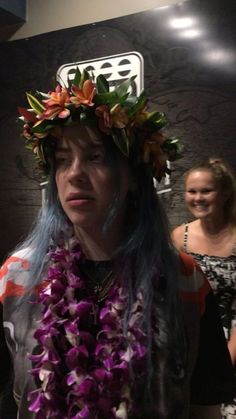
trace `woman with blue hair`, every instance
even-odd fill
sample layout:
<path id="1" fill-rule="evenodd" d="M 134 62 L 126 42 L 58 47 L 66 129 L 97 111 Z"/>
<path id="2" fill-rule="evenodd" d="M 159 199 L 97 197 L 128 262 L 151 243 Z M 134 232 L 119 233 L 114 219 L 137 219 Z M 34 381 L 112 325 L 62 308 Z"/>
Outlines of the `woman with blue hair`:
<path id="1" fill-rule="evenodd" d="M 4 336 L 2 351 L 6 360 L 9 350 L 13 365 L 14 393 L 20 419 L 78 419 L 147 418 L 168 419 L 219 418 L 219 403 L 233 399 L 235 392 L 235 382 L 230 358 L 210 288 L 200 269 L 189 255 L 175 253 L 172 247 L 165 214 L 160 205 L 153 181 L 159 181 L 167 171 L 167 161 L 178 157 L 179 148 L 178 139 L 166 139 L 160 131 L 166 123 L 165 114 L 147 111 L 147 99 L 144 92 L 136 99 L 128 92 L 133 79 L 125 81 L 111 92 L 107 80 L 101 75 L 94 81 L 86 71 L 82 73 L 77 69 L 74 80 L 66 87 L 58 84 L 54 92 L 26 94 L 31 109 L 19 108 L 27 147 L 33 151 L 48 180 L 46 201 L 28 238 L 12 254 L 2 266 L 0 295 L 3 314 Z M 4 385 L 8 378 L 6 372 L 1 379 Z"/>

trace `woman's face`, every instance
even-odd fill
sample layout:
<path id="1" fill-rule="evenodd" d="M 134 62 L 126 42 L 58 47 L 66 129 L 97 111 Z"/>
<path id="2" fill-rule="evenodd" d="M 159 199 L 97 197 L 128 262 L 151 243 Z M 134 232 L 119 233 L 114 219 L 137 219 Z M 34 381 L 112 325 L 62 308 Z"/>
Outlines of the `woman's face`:
<path id="1" fill-rule="evenodd" d="M 193 215 L 197 218 L 202 219 L 207 217 L 211 217 L 222 216 L 224 201 L 223 193 L 219 189 L 215 183 L 213 176 L 211 172 L 207 170 L 194 170 L 188 174 L 185 183 L 185 201 L 188 208 Z"/>
<path id="2" fill-rule="evenodd" d="M 84 126 L 72 126 L 64 128 L 62 139 L 58 139 L 55 155 L 56 173 L 55 178 L 60 202 L 65 212 L 77 231 L 86 231 L 87 233 L 92 234 L 102 229 L 107 218 L 109 211 L 114 203 L 115 194 L 117 194 L 117 184 L 119 185 L 119 208 L 113 223 L 118 223 L 122 226 L 126 210 L 126 199 L 128 191 L 133 188 L 133 181 L 128 167 L 128 163 L 126 157 L 120 156 L 118 164 L 119 168 L 117 173 L 112 165 L 111 160 L 107 159 L 107 154 L 98 133 L 96 131 Z M 117 182 L 117 174 L 120 178 L 118 184 Z"/>

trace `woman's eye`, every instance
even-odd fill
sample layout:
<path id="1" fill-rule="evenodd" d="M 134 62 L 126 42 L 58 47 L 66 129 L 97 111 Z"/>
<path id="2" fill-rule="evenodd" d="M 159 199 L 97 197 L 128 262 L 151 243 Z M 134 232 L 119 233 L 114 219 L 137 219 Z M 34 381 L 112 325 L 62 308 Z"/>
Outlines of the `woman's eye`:
<path id="1" fill-rule="evenodd" d="M 64 156 L 59 156 L 55 158 L 55 162 L 56 166 L 57 167 L 67 164 L 68 160 L 68 158 Z"/>
<path id="2" fill-rule="evenodd" d="M 205 190 L 204 189 L 203 193 L 208 194 L 213 192 L 213 190 L 209 189 Z"/>
<path id="3" fill-rule="evenodd" d="M 102 162 L 104 161 L 104 157 L 103 153 L 96 152 L 89 155 L 89 160 L 93 162 Z"/>

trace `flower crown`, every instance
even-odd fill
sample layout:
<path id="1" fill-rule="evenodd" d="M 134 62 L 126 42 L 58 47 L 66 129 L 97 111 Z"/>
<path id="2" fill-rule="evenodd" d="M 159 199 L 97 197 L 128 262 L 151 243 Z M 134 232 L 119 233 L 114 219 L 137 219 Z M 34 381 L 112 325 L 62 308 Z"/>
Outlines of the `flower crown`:
<path id="1" fill-rule="evenodd" d="M 150 165 L 153 176 L 159 181 L 169 170 L 167 166 L 167 160 L 172 161 L 180 157 L 180 148 L 179 140 L 175 138 L 165 138 L 159 131 L 168 123 L 165 114 L 157 111 L 147 112 L 147 104 L 148 100 L 144 91 L 137 97 L 131 95 L 129 89 L 136 76 L 130 77 L 110 92 L 109 83 L 103 75 L 99 75 L 94 83 L 93 77 L 85 70 L 81 73 L 77 67 L 74 79 L 70 81 L 68 88 L 58 83 L 55 90 L 46 94 L 38 91 L 34 95 L 26 93 L 30 109 L 19 107 L 20 119 L 24 123 L 22 136 L 26 139 L 26 147 L 33 151 L 42 169 L 46 175 L 50 166 L 48 158 L 52 153 L 57 135 L 58 127 L 78 122 L 92 126 L 96 125 L 101 133 L 111 136 L 119 150 L 128 157 L 134 148 L 140 162 Z"/>

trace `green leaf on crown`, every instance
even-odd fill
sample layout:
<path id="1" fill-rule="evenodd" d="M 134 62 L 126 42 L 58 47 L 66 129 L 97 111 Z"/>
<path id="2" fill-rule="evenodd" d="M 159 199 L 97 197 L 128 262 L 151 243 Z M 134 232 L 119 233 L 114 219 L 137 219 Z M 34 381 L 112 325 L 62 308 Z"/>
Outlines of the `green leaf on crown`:
<path id="1" fill-rule="evenodd" d="M 166 138 L 164 142 L 161 147 L 163 150 L 168 152 L 169 156 L 169 158 L 168 158 L 170 161 L 178 159 L 182 157 L 183 150 L 183 146 L 181 144 L 179 139 L 177 138 Z"/>
<path id="2" fill-rule="evenodd" d="M 160 129 L 166 126 L 167 122 L 168 122 L 166 117 L 164 113 L 155 111 L 149 113 L 146 120 L 144 124 L 146 128 L 150 129 L 151 131 L 155 131 Z"/>
<path id="3" fill-rule="evenodd" d="M 126 133 L 125 129 L 114 129 L 113 127 L 112 133 L 113 134 L 111 134 L 114 141 L 117 146 L 122 153 L 124 155 L 128 157 L 129 153 L 129 140 L 126 134 Z"/>
<path id="4" fill-rule="evenodd" d="M 76 85 L 74 86 L 80 87 L 81 77 L 81 73 L 78 67 L 76 67 L 76 70 L 74 78 L 71 82 L 71 84 Z"/>
<path id="5" fill-rule="evenodd" d="M 128 106 L 130 103 L 129 112 L 129 116 L 131 117 L 138 112 L 143 109 L 144 109 L 147 103 L 147 99 L 145 91 L 142 91 L 139 97 L 138 98 L 134 97 L 130 97 L 127 101 Z"/>
<path id="6" fill-rule="evenodd" d="M 37 99 L 37 98 L 29 93 L 26 93 L 27 98 L 28 102 L 33 110 L 38 114 L 40 114 L 46 109 Z"/>
<path id="7" fill-rule="evenodd" d="M 52 122 L 48 123 L 50 122 L 44 120 L 37 122 L 31 129 L 33 133 L 45 133 L 55 127 L 56 124 Z"/>
<path id="8" fill-rule="evenodd" d="M 127 92 L 133 81 L 136 77 L 136 75 L 128 79 L 123 82 L 116 88 L 115 89 L 116 92 L 119 97 L 123 97 Z"/>
<path id="9" fill-rule="evenodd" d="M 84 82 L 89 79 L 91 79 L 91 77 L 88 71 L 84 69 L 81 75 L 80 83 L 79 88 L 81 88 L 82 90 Z"/>
<path id="10" fill-rule="evenodd" d="M 109 84 L 107 80 L 103 75 L 99 75 L 96 79 L 96 83 L 97 91 L 98 94 L 108 93 L 109 91 Z"/>

